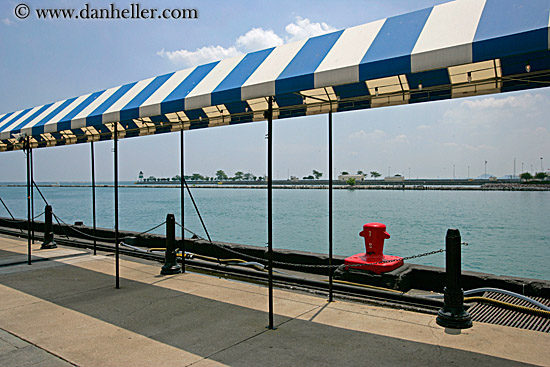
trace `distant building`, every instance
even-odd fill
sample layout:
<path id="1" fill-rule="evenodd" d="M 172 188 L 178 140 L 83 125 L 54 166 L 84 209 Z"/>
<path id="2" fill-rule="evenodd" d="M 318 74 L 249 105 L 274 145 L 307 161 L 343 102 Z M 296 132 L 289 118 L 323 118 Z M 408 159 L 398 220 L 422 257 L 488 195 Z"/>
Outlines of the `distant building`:
<path id="1" fill-rule="evenodd" d="M 347 181 L 352 178 L 356 180 L 354 181 L 364 181 L 365 177 L 365 175 L 359 174 L 342 174 L 344 175 L 339 175 L 338 178 L 339 181 Z"/>
<path id="2" fill-rule="evenodd" d="M 384 178 L 384 181 L 389 182 L 403 182 L 405 180 L 404 176 L 398 175 L 394 175 L 396 176 L 388 176 Z"/>

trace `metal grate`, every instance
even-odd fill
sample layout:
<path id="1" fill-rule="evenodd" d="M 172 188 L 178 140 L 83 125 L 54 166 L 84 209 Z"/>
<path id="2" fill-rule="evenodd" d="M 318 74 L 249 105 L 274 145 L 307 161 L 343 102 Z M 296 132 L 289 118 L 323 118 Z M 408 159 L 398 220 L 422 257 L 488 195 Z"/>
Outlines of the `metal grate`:
<path id="1" fill-rule="evenodd" d="M 473 321 L 506 326 L 542 332 L 550 333 L 550 318 L 548 317 L 534 315 L 511 309 L 504 308 L 496 305 L 485 303 L 477 303 L 468 309 Z M 484 297 L 493 299 L 521 306 L 533 308 L 536 307 L 524 300 L 511 296 L 493 292 L 485 292 Z M 530 297 L 533 299 L 547 306 L 550 306 L 550 300 L 540 297 Z"/>

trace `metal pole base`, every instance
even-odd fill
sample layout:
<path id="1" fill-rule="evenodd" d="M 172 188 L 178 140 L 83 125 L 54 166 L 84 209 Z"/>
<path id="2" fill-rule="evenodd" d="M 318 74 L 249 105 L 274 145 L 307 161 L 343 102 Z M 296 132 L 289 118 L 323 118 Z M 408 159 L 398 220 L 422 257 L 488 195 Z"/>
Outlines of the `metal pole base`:
<path id="1" fill-rule="evenodd" d="M 57 243 L 56 245 L 55 241 L 44 241 L 46 242 L 42 243 L 40 249 L 52 249 L 57 248 Z"/>
<path id="2" fill-rule="evenodd" d="M 466 329 L 472 327 L 472 320 L 470 314 L 463 308 L 463 300 L 464 294 L 462 290 L 448 290 L 446 287 L 444 291 L 445 300 L 444 307 L 438 311 L 438 315 L 435 322 L 442 327 L 456 329 Z"/>
<path id="3" fill-rule="evenodd" d="M 160 275 L 167 275 L 180 274 L 182 271 L 182 269 L 180 265 L 178 264 L 165 264 L 162 268 L 160 273 L 162 274 Z"/>

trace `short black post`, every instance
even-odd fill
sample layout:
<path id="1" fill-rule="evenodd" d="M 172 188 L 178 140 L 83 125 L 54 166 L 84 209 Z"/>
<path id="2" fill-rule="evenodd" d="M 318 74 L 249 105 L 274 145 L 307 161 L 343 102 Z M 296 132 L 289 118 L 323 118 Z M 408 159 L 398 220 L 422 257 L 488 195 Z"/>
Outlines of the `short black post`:
<path id="1" fill-rule="evenodd" d="M 464 308 L 464 293 L 462 288 L 461 275 L 461 237 L 458 229 L 448 229 L 446 237 L 446 286 L 444 289 L 444 304 L 443 308 L 439 310 L 436 320 L 437 324 L 446 328 L 457 329 L 464 329 L 472 327 L 472 322 L 470 314 Z"/>
<path id="2" fill-rule="evenodd" d="M 44 237 L 44 241 L 41 246 L 41 249 L 47 249 L 58 248 L 54 240 L 53 224 L 52 219 L 52 208 L 50 205 L 46 205 L 45 210 L 45 222 Z"/>
<path id="3" fill-rule="evenodd" d="M 162 267 L 161 272 L 162 275 L 169 275 L 181 273 L 181 266 L 177 263 L 177 259 L 175 243 L 175 218 L 173 214 L 168 214 L 166 220 L 166 242 L 165 259 L 165 263 Z"/>

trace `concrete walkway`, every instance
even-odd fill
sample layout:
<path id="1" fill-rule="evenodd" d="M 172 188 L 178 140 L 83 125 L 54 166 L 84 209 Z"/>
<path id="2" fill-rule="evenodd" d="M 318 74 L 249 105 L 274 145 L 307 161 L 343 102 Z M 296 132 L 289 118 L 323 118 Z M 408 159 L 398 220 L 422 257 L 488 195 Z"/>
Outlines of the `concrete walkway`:
<path id="1" fill-rule="evenodd" d="M 478 323 L 459 334 L 451 333 L 436 325 L 435 316 L 341 301 L 328 304 L 325 298 L 275 288 L 274 302 L 276 330 L 267 330 L 267 289 L 261 286 L 193 273 L 170 276 L 159 276 L 160 264 L 141 261 L 121 260 L 121 289 L 114 289 L 114 260 L 112 256 L 91 255 L 83 251 L 62 248 L 49 250 L 32 249 L 35 256 L 48 259 L 26 266 L 26 241 L 0 236 L 0 366 L 7 366 L 198 366 L 332 366 L 336 365 L 411 366 L 449 365 L 464 366 L 491 366 L 550 365 L 550 334 Z"/>

